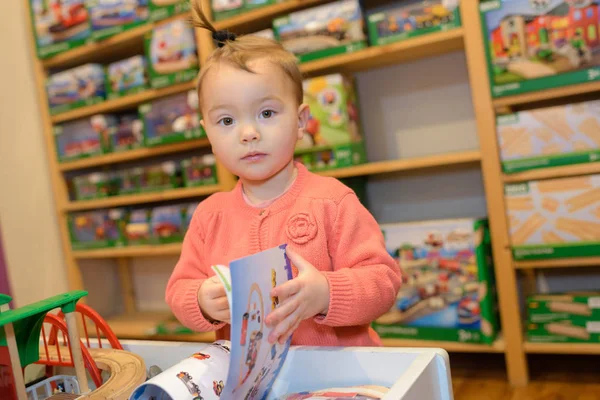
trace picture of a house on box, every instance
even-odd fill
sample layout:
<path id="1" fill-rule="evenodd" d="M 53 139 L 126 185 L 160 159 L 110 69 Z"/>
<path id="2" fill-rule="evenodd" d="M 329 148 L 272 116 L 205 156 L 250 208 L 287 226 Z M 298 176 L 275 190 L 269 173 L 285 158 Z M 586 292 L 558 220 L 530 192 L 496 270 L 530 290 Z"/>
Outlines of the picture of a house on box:
<path id="1" fill-rule="evenodd" d="M 559 2 L 552 0 L 532 2 L 528 0 L 503 2 L 501 8 L 487 13 L 488 25 L 488 36 L 494 83 L 500 84 L 555 75 L 600 64 L 600 8 L 598 0 L 574 0 Z M 529 13 L 522 12 L 528 8 Z"/>

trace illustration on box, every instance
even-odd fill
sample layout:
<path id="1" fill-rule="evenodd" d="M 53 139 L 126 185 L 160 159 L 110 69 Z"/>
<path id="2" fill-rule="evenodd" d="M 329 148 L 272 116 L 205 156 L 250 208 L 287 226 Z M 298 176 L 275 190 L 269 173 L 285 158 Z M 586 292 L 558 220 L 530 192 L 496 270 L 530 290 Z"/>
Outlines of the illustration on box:
<path id="1" fill-rule="evenodd" d="M 149 15 L 148 4 L 148 0 L 87 0 L 87 4 L 90 14 L 90 19 L 93 31 L 92 35 L 94 39 L 104 39 L 131 27 L 139 25 L 147 20 Z"/>
<path id="2" fill-rule="evenodd" d="M 151 209 L 145 208 L 137 209 L 130 211 L 125 227 L 125 234 L 128 245 L 142 245 L 150 243 L 151 236 L 150 223 L 150 217 Z"/>
<path id="3" fill-rule="evenodd" d="M 600 254 L 600 183 L 600 175 L 583 176 L 525 182 L 505 185 L 505 196 L 513 255 L 515 259 L 557 258 L 564 257 L 582 257 Z"/>
<path id="4" fill-rule="evenodd" d="M 273 22 L 274 31 L 279 42 L 289 51 L 295 54 L 302 62 L 337 54 L 355 51 L 364 48 L 366 44 L 366 37 L 363 31 L 362 13 L 358 0 L 343 0 L 292 13 L 286 16 L 276 18 Z"/>
<path id="5" fill-rule="evenodd" d="M 182 161 L 184 184 L 187 187 L 193 187 L 205 185 L 212 185 L 217 183 L 216 174 L 216 162 L 214 157 L 211 153 L 200 157 L 194 157 Z"/>
<path id="6" fill-rule="evenodd" d="M 116 195 L 118 188 L 110 174 L 99 172 L 94 172 L 94 173 L 73 177 L 73 184 L 75 191 L 75 200 L 83 200 L 103 198 Z"/>
<path id="7" fill-rule="evenodd" d="M 487 222 L 483 220 L 463 219 L 464 220 L 432 221 L 381 225 L 388 250 L 397 260 L 404 273 L 404 283 L 397 296 L 396 304 L 385 314 L 375 321 L 374 328 L 382 337 L 414 337 L 420 339 L 492 343 L 497 330 L 497 321 L 494 309 L 493 276 L 491 269 L 491 252 Z"/>
<path id="8" fill-rule="evenodd" d="M 244 4 L 243 0 L 211 0 L 211 7 L 213 15 L 216 21 L 231 17 L 244 11 Z"/>
<path id="9" fill-rule="evenodd" d="M 67 161 L 107 153 L 110 148 L 110 142 L 109 138 L 117 121 L 112 116 L 102 115 L 96 115 L 88 118 L 77 120 L 54 126 L 54 133 L 57 153 L 59 161 Z"/>
<path id="10" fill-rule="evenodd" d="M 144 146 L 143 123 L 137 114 L 123 114 L 118 118 L 119 120 L 117 127 L 111 131 L 111 150 L 115 152 L 124 151 L 139 148 Z"/>
<path id="11" fill-rule="evenodd" d="M 600 75 L 600 62 L 600 13 L 598 1 L 592 0 L 549 0 L 491 1 L 481 2 L 480 7 L 484 16 L 484 35 L 487 42 L 488 59 L 494 95 L 502 95 L 599 79 Z M 540 80 L 538 82 L 525 82 L 530 80 Z"/>
<path id="12" fill-rule="evenodd" d="M 139 109 L 140 113 L 144 122 L 145 138 L 146 145 L 150 146 L 181 141 L 193 138 L 198 138 L 204 136 L 204 131 L 200 125 L 200 117 L 198 113 L 198 98 L 194 90 L 189 92 L 163 98 L 148 104 L 141 105 Z"/>
<path id="13" fill-rule="evenodd" d="M 106 96 L 105 85 L 105 74 L 103 66 L 98 64 L 87 64 L 75 68 L 50 75 L 46 84 L 49 105 L 51 113 L 54 114 L 82 106 L 95 104 L 104 100 Z"/>
<path id="14" fill-rule="evenodd" d="M 600 100 L 536 109 L 497 117 L 497 123 L 498 139 L 500 148 L 502 165 L 505 172 L 516 172 L 530 169 L 598 161 L 600 157 Z"/>
<path id="15" fill-rule="evenodd" d="M 149 0 L 150 19 L 153 21 L 158 21 L 176 15 L 189 11 L 191 7 L 191 2 L 187 0 Z"/>
<path id="16" fill-rule="evenodd" d="M 184 233 L 184 215 L 182 215 L 185 210 L 182 206 L 175 205 L 173 206 L 166 206 L 156 207 L 152 209 L 150 224 L 151 222 L 152 235 L 157 239 L 159 243 L 170 243 L 182 241 Z"/>
<path id="17" fill-rule="evenodd" d="M 178 165 L 175 161 L 167 161 L 160 164 L 146 166 L 142 168 L 142 173 L 139 177 L 139 188 L 140 192 L 154 191 L 175 188 L 180 186 L 180 169 Z"/>
<path id="18" fill-rule="evenodd" d="M 108 65 L 108 85 L 107 89 L 109 99 L 119 97 L 128 94 L 136 93 L 142 91 L 148 87 L 148 79 L 146 71 L 146 59 L 142 56 L 138 55 L 127 59 L 112 63 Z"/>
<path id="19" fill-rule="evenodd" d="M 410 0 L 396 4 L 388 5 L 380 9 L 374 10 L 368 15 L 368 28 L 371 45 L 382 45 L 429 33 L 451 29 L 460 26 L 460 16 L 458 6 L 458 0 Z"/>
<path id="20" fill-rule="evenodd" d="M 30 0 L 32 16 L 37 47 L 39 56 L 43 58 L 59 53 L 82 44 L 89 36 L 91 32 L 90 28 L 88 11 L 85 5 L 85 0 Z"/>
<path id="21" fill-rule="evenodd" d="M 93 211 L 76 213 L 69 215 L 69 226 L 71 237 L 71 242 L 73 249 L 82 249 L 106 247 L 120 246 L 124 245 L 123 225 L 124 225 L 124 209 L 109 209 L 111 210 Z"/>

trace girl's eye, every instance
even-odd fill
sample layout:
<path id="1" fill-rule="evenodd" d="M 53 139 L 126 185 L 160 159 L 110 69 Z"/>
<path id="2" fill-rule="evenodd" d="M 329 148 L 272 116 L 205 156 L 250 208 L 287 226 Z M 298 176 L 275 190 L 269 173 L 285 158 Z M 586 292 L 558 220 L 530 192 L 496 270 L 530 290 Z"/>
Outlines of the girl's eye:
<path id="1" fill-rule="evenodd" d="M 222 119 L 221 118 L 220 123 L 226 126 L 232 125 L 233 123 L 233 119 L 229 117 L 226 117 Z"/>
<path id="2" fill-rule="evenodd" d="M 264 118 L 271 118 L 273 116 L 274 112 L 271 110 L 264 110 L 266 111 L 262 111 L 261 116 Z"/>

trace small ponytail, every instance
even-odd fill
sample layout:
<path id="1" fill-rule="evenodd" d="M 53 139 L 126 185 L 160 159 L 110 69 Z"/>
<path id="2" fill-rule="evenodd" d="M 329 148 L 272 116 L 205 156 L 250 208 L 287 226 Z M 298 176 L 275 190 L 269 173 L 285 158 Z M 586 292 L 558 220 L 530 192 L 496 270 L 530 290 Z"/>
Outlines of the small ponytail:
<path id="1" fill-rule="evenodd" d="M 191 22 L 194 27 L 206 29 L 212 33 L 212 37 L 216 44 L 219 48 L 223 47 L 230 41 L 235 41 L 236 35 L 226 30 L 221 30 L 217 31 L 213 25 L 210 22 L 202 10 L 200 3 L 201 0 L 190 0 L 192 3 L 192 17 Z"/>

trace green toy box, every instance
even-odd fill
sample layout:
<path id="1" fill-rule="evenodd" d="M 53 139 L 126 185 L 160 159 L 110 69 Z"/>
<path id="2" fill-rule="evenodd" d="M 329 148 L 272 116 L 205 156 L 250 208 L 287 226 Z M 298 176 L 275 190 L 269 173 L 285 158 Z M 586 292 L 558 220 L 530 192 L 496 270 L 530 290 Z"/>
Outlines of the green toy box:
<path id="1" fill-rule="evenodd" d="M 137 55 L 132 57 L 112 63 L 107 66 L 107 71 L 106 90 L 108 99 L 113 99 L 141 92 L 145 90 L 149 87 L 148 78 L 146 68 L 146 59 L 141 55 Z"/>
<path id="2" fill-rule="evenodd" d="M 148 63 L 148 70 L 151 88 L 160 88 L 193 80 L 198 73 L 199 65 L 194 29 L 186 23 L 185 19 L 180 18 L 160 23 L 151 31 L 145 34 L 145 52 Z"/>
<path id="3" fill-rule="evenodd" d="M 285 16 L 274 19 L 273 26 L 277 40 L 289 51 L 295 54 L 300 62 L 304 62 L 340 54 L 352 52 L 365 48 L 367 44 L 367 39 L 363 29 L 363 17 L 360 5 L 358 0 L 342 0 L 295 12 Z"/>
<path id="4" fill-rule="evenodd" d="M 73 177 L 73 184 L 76 200 L 86 200 L 104 198 L 111 196 L 117 195 L 118 185 L 115 184 L 115 181 L 111 174 L 102 172 L 94 172 L 94 173 Z"/>
<path id="5" fill-rule="evenodd" d="M 181 242 L 185 233 L 185 218 L 186 208 L 180 204 L 174 205 L 154 207 L 151 212 L 150 218 L 152 241 L 158 244 L 164 244 Z"/>
<path id="6" fill-rule="evenodd" d="M 403 273 L 403 284 L 397 296 L 397 301 L 389 311 L 374 322 L 373 327 L 383 338 L 404 338 L 492 344 L 499 330 L 499 321 L 497 315 L 495 284 L 492 264 L 490 235 L 487 220 L 467 218 L 452 220 L 439 220 L 381 225 L 388 252 L 396 258 Z"/>
<path id="7" fill-rule="evenodd" d="M 217 180 L 216 161 L 214 155 L 210 154 L 207 154 L 202 156 L 198 156 L 183 160 L 181 164 L 182 168 L 183 183 L 184 187 L 195 187 L 207 185 L 213 185 L 217 184 Z"/>
<path id="8" fill-rule="evenodd" d="M 125 216 L 125 210 L 121 208 L 73 213 L 68 215 L 68 225 L 70 233 L 71 245 L 74 250 L 124 246 L 126 243 L 124 232 Z"/>
<path id="9" fill-rule="evenodd" d="M 600 210 L 598 206 L 600 186 L 600 175 L 591 175 L 533 181 L 505 185 L 505 196 L 510 238 L 514 259 L 519 260 L 559 258 L 570 257 L 582 257 L 600 255 Z"/>
<path id="10" fill-rule="evenodd" d="M 167 161 L 159 164 L 155 164 L 142 167 L 142 172 L 139 177 L 138 186 L 139 193 L 144 193 L 148 192 L 161 191 L 176 188 L 181 186 L 181 172 L 178 163 L 174 161 Z"/>
<path id="11" fill-rule="evenodd" d="M 88 11 L 85 5 L 85 0 L 73 0 L 66 2 L 59 0 L 30 0 L 31 22 L 32 22 L 38 57 L 44 59 L 85 44 L 89 41 L 91 30 Z"/>
<path id="12" fill-rule="evenodd" d="M 150 20 L 153 21 L 157 21 L 161 20 L 190 11 L 191 7 L 191 0 L 149 0 Z"/>
<path id="13" fill-rule="evenodd" d="M 104 101 L 106 97 L 105 70 L 103 66 L 99 64 L 87 64 L 49 75 L 46 84 L 46 89 L 50 113 L 54 115 L 74 109 L 86 106 L 90 106 Z"/>
<path id="14" fill-rule="evenodd" d="M 528 111 L 523 111 L 512 114 L 497 116 L 497 133 L 503 170 L 507 173 L 511 173 L 540 168 L 594 162 L 600 160 L 600 101 L 589 101 L 580 103 L 541 108 Z"/>
<path id="15" fill-rule="evenodd" d="M 370 45 L 383 45 L 431 33 L 453 29 L 461 26 L 458 0 L 409 0 L 388 5 L 370 12 L 367 19 Z"/>
<path id="16" fill-rule="evenodd" d="M 492 96 L 498 97 L 592 81 L 600 80 L 600 15 L 599 6 L 596 1 L 580 0 L 571 1 L 529 0 L 480 0 L 480 10 Z"/>
<path id="17" fill-rule="evenodd" d="M 70 161 L 105 154 L 110 152 L 110 136 L 117 124 L 117 120 L 113 116 L 100 114 L 89 117 L 64 123 L 53 127 L 54 138 L 57 157 L 60 162 Z"/>
<path id="18" fill-rule="evenodd" d="M 148 0 L 86 0 L 86 5 L 90 14 L 90 22 L 92 30 L 91 36 L 93 40 L 103 40 L 117 34 L 146 23 L 149 17 Z"/>
<path id="19" fill-rule="evenodd" d="M 115 128 L 110 131 L 110 144 L 112 152 L 118 152 L 131 150 L 140 148 L 144 146 L 144 127 L 142 121 L 137 113 L 125 113 L 117 116 L 118 123 Z"/>
<path id="20" fill-rule="evenodd" d="M 218 21 L 233 17 L 240 14 L 251 11 L 254 9 L 282 2 L 287 0 L 211 0 L 211 7 L 213 20 Z"/>
<path id="21" fill-rule="evenodd" d="M 307 169 L 316 172 L 337 169 L 362 164 L 366 162 L 366 155 L 364 142 L 349 143 L 335 146 L 323 146 L 312 148 L 295 150 L 295 160 L 305 165 Z"/>
<path id="22" fill-rule="evenodd" d="M 573 292 L 530 296 L 527 300 L 527 309 L 528 315 L 526 336 L 528 341 L 535 342 L 600 342 L 600 292 Z"/>
<path id="23" fill-rule="evenodd" d="M 134 209 L 128 212 L 126 223 L 124 229 L 125 235 L 127 240 L 127 244 L 131 246 L 136 245 L 145 245 L 151 243 L 151 237 L 150 220 L 151 208 L 140 208 L 138 209 Z"/>

